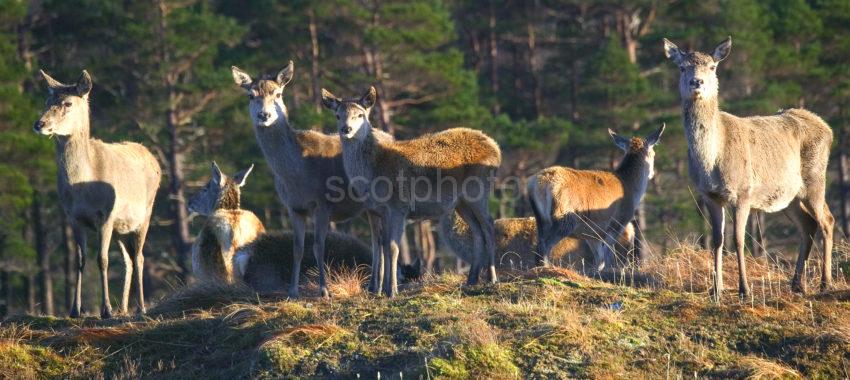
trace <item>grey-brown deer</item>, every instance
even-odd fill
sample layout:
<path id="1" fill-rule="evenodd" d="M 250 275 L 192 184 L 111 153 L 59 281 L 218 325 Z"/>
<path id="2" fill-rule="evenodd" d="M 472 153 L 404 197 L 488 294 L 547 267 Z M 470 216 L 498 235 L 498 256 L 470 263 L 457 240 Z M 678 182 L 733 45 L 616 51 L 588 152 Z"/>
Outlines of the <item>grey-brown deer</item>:
<path id="1" fill-rule="evenodd" d="M 241 191 L 253 166 L 232 176 L 227 176 L 213 163 L 212 176 L 206 185 L 189 200 L 189 211 L 205 216 L 207 220 L 194 243 L 192 253 L 193 270 L 199 280 L 223 283 L 235 283 L 242 282 L 260 293 L 274 293 L 286 290 L 292 274 L 291 259 L 294 234 L 290 232 L 267 232 L 259 219 L 254 213 L 241 207 Z M 332 268 L 354 268 L 370 263 L 371 251 L 357 239 L 348 235 L 330 232 L 326 237 L 325 253 L 327 265 Z M 316 262 L 308 259 L 301 262 L 300 271 L 317 268 Z M 312 248 L 312 239 L 308 239 L 306 246 Z M 307 233 L 307 238 L 312 238 L 312 233 Z"/>
<path id="2" fill-rule="evenodd" d="M 744 255 L 746 225 L 751 209 L 769 212 L 784 211 L 800 228 L 802 236 L 792 287 L 795 291 L 805 292 L 805 264 L 817 233 L 821 233 L 824 256 L 821 279 L 821 289 L 832 287 L 831 264 L 834 219 L 825 200 L 826 170 L 833 136 L 830 127 L 817 115 L 802 109 L 788 109 L 771 116 L 740 117 L 720 111 L 717 67 L 730 53 L 732 42 L 730 37 L 718 45 L 711 54 L 684 51 L 664 38 L 665 55 L 677 65 L 681 73 L 679 83 L 685 133 L 687 140 L 690 177 L 704 200 L 709 212 L 715 261 L 713 295 L 715 301 L 719 302 L 723 290 L 722 261 L 725 219 L 725 207 L 731 207 L 739 274 L 739 295 L 749 295 Z"/>
<path id="3" fill-rule="evenodd" d="M 136 143 L 107 143 L 90 137 L 89 96 L 93 82 L 85 70 L 74 85 L 66 85 L 39 71 L 48 84 L 48 95 L 44 111 L 34 125 L 34 132 L 54 138 L 58 171 L 58 194 L 63 209 L 71 225 L 76 246 L 78 264 L 74 295 L 70 313 L 71 317 L 80 317 L 82 282 L 87 246 L 86 227 L 96 229 L 101 237 L 98 261 L 101 277 L 101 318 L 109 318 L 113 315 L 109 299 L 108 274 L 108 256 L 109 246 L 114 232 L 127 238 L 118 240 L 125 264 L 124 286 L 121 303 L 121 312 L 127 314 L 131 281 L 135 278 L 139 313 L 145 313 L 142 276 L 144 271 L 143 247 L 148 230 L 155 197 L 161 178 L 161 171 L 156 159 L 144 146 Z M 128 252 L 127 245 L 132 251 L 132 258 Z"/>
<path id="4" fill-rule="evenodd" d="M 338 136 L 313 131 L 295 129 L 289 124 L 287 109 L 283 101 L 283 93 L 286 85 L 292 80 L 295 65 L 291 62 L 275 76 L 263 76 L 255 80 L 237 67 L 232 67 L 233 80 L 247 93 L 250 114 L 258 143 L 275 177 L 275 187 L 279 197 L 288 212 L 294 235 L 292 275 L 289 296 L 296 297 L 298 293 L 301 263 L 303 257 L 306 220 L 308 216 L 313 217 L 314 229 L 314 252 L 317 262 L 324 263 L 324 242 L 331 221 L 344 221 L 360 215 L 365 209 L 363 203 L 349 196 L 348 183 L 342 161 L 342 150 Z M 371 220 L 374 216 L 368 215 L 372 229 L 373 259 L 380 256 L 378 239 L 377 222 Z M 320 291 L 323 296 L 328 297 L 324 265 L 319 265 L 319 279 Z M 382 139 L 393 139 L 389 134 L 375 130 L 375 135 Z M 372 287 L 370 291 L 377 292 L 378 288 Z"/>
<path id="5" fill-rule="evenodd" d="M 466 128 L 456 128 L 403 141 L 381 139 L 374 131 L 369 120 L 369 114 L 377 99 L 376 89 L 372 87 L 360 99 L 342 100 L 323 88 L 322 93 L 323 105 L 335 113 L 344 156 L 344 167 L 355 195 L 364 199 L 367 207 L 380 215 L 383 247 L 383 266 L 378 260 L 373 262 L 373 278 L 383 278 L 382 290 L 389 298 L 398 293 L 396 271 L 400 240 L 404 230 L 404 224 L 407 219 L 434 219 L 456 210 L 473 230 L 476 258 L 472 261 L 467 284 L 477 284 L 481 270 L 487 267 L 490 281 L 496 282 L 494 251 L 495 247 L 493 221 L 488 209 L 488 199 L 494 175 L 501 162 L 501 152 L 495 141 L 480 131 Z"/>
<path id="6" fill-rule="evenodd" d="M 567 236 L 586 240 L 593 246 L 596 254 L 595 268 L 598 272 L 613 266 L 613 249 L 626 227 L 631 221 L 646 190 L 648 180 L 654 176 L 654 147 L 658 142 L 664 130 L 663 126 L 645 139 L 636 137 L 625 138 L 608 129 L 615 145 L 626 153 L 615 171 L 579 170 L 558 166 L 543 169 L 528 179 L 528 193 L 537 224 L 538 250 L 547 265 L 552 260 L 552 246 Z"/>

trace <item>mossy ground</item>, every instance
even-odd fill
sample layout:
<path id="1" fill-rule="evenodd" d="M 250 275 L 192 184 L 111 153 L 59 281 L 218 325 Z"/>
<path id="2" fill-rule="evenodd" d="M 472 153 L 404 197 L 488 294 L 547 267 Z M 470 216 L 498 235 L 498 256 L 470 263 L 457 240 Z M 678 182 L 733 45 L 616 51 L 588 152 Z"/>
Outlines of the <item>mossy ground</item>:
<path id="1" fill-rule="evenodd" d="M 847 291 L 803 297 L 785 293 L 772 295 L 762 294 L 743 303 L 730 291 L 721 306 L 710 303 L 708 293 L 639 289 L 599 282 L 562 269 L 539 269 L 516 276 L 505 276 L 500 284 L 463 288 L 463 276 L 446 274 L 406 286 L 399 297 L 392 300 L 359 294 L 325 300 L 310 298 L 292 300 L 248 294 L 244 289 L 203 288 L 181 292 L 179 301 L 165 300 L 147 316 L 119 318 L 113 320 L 16 317 L 0 323 L 0 378 L 90 377 L 125 378 L 145 377 L 208 378 L 352 377 L 375 378 L 379 371 L 382 378 L 469 378 L 750 377 L 847 377 L 850 369 L 850 306 Z"/>

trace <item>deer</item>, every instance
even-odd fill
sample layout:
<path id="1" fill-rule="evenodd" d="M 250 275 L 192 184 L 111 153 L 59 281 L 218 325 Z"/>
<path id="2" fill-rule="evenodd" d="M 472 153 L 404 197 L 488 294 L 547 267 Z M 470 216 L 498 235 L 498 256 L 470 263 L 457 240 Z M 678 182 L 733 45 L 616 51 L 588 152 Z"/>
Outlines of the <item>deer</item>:
<path id="1" fill-rule="evenodd" d="M 119 234 L 118 242 L 124 261 L 125 269 L 120 312 L 127 315 L 131 282 L 135 279 L 138 313 L 146 313 L 143 288 L 144 257 L 143 248 L 149 227 L 154 202 L 161 178 L 161 169 L 154 155 L 141 144 L 129 142 L 107 143 L 90 136 L 90 119 L 89 96 L 93 86 L 89 73 L 84 70 L 75 84 L 65 85 L 41 70 L 40 74 L 47 83 L 48 93 L 45 107 L 33 128 L 36 133 L 54 138 L 58 173 L 58 198 L 71 226 L 77 253 L 77 274 L 70 316 L 75 319 L 81 315 L 82 283 L 87 247 L 87 228 L 95 229 L 100 235 L 100 248 L 98 259 L 101 281 L 101 318 L 108 319 L 113 316 L 109 298 L 108 269 L 108 253 L 113 234 Z"/>
<path id="2" fill-rule="evenodd" d="M 400 242 L 406 220 L 436 219 L 456 209 L 473 231 L 476 256 L 471 265 L 467 280 L 468 286 L 477 284 L 481 271 L 486 267 L 490 282 L 496 282 L 493 221 L 488 209 L 488 199 L 495 173 L 501 162 L 501 152 L 497 143 L 483 132 L 467 128 L 455 128 L 402 141 L 381 139 L 374 131 L 369 120 L 370 112 L 378 99 L 375 87 L 371 87 L 361 98 L 344 100 L 322 88 L 322 104 L 335 113 L 343 152 L 343 162 L 354 196 L 364 200 L 366 207 L 378 215 L 381 223 L 383 250 L 383 263 L 373 262 L 372 278 L 384 278 L 379 285 L 387 297 L 394 297 L 398 292 L 396 272 Z"/>
<path id="3" fill-rule="evenodd" d="M 654 177 L 655 147 L 667 125 L 663 125 L 644 139 L 638 137 L 626 138 L 609 129 L 609 133 L 615 145 L 624 152 L 623 158 L 613 171 L 581 170 L 559 166 L 546 168 L 529 177 L 527 188 L 529 199 L 536 223 L 538 251 L 543 257 L 544 267 L 551 264 L 554 245 L 566 237 L 586 240 L 595 252 L 594 269 L 598 273 L 613 266 L 613 249 L 624 230 L 630 223 L 646 191 L 648 181 Z"/>
<path id="4" fill-rule="evenodd" d="M 288 65 L 274 76 L 262 76 L 255 80 L 245 72 L 234 65 L 231 69 L 234 82 L 247 93 L 249 113 L 252 121 L 257 141 L 274 176 L 275 189 L 281 202 L 287 210 L 294 234 L 293 245 L 293 272 L 288 293 L 290 297 L 297 297 L 307 218 L 312 217 L 314 225 L 314 237 L 313 250 L 317 262 L 324 262 L 324 242 L 329 230 L 330 223 L 350 220 L 366 211 L 363 202 L 349 196 L 348 181 L 343 166 L 341 145 L 338 137 L 314 131 L 293 129 L 288 120 L 288 112 L 283 100 L 284 87 L 293 79 L 294 63 L 290 60 Z M 371 213 L 367 213 L 372 236 L 373 259 L 380 256 L 378 224 Z M 322 297 L 328 297 L 324 265 L 319 265 L 319 283 Z M 381 131 L 373 131 L 381 139 L 393 139 L 390 135 Z M 378 288 L 370 285 L 370 291 L 377 293 Z"/>
<path id="5" fill-rule="evenodd" d="M 769 213 L 782 211 L 797 224 L 802 234 L 792 287 L 795 292 L 806 293 L 805 265 L 817 233 L 821 234 L 824 253 L 821 282 L 821 290 L 832 288 L 831 263 L 834 219 L 825 200 L 826 172 L 833 135 L 830 127 L 817 115 L 804 109 L 787 109 L 770 116 L 739 117 L 720 110 L 717 70 L 720 63 L 730 55 L 732 40 L 730 36 L 715 47 L 711 54 L 684 51 L 667 39 L 663 40 L 665 56 L 678 66 L 680 72 L 679 87 L 684 127 L 688 148 L 689 176 L 706 204 L 712 229 L 714 263 L 713 300 L 719 303 L 723 288 L 722 262 L 726 208 L 731 208 L 735 248 L 739 270 L 739 297 L 750 295 L 744 255 L 746 226 L 751 209 Z"/>
<path id="6" fill-rule="evenodd" d="M 241 191 L 254 165 L 230 177 L 223 173 L 214 161 L 211 177 L 205 186 L 190 198 L 188 206 L 190 213 L 208 217 L 193 244 L 192 255 L 193 271 L 200 282 L 243 283 L 260 293 L 274 293 L 287 290 L 287 282 L 292 276 L 291 260 L 283 260 L 293 253 L 285 247 L 293 247 L 293 232 L 268 232 L 254 213 L 241 207 Z M 352 236 L 330 232 L 326 237 L 326 254 L 329 267 L 355 267 L 368 264 L 371 257 L 371 250 Z M 306 260 L 301 262 L 301 271 L 319 267 L 317 263 Z"/>
<path id="7" fill-rule="evenodd" d="M 249 255 L 242 250 L 252 243 L 261 235 L 265 233 L 265 227 L 256 215 L 252 212 L 241 208 L 241 190 L 253 168 L 253 165 L 231 177 L 224 174 L 214 161 L 211 168 L 212 176 L 205 186 L 190 199 L 188 206 L 190 212 L 208 216 L 205 224 L 192 245 L 192 256 L 193 272 L 200 281 L 222 281 L 226 283 L 232 283 L 244 275 Z"/>
<path id="8" fill-rule="evenodd" d="M 541 262 L 541 256 L 536 252 L 537 244 L 537 228 L 535 219 L 531 217 L 497 218 L 494 223 L 497 261 L 497 269 L 527 269 Z M 441 238 L 452 253 L 465 262 L 470 264 L 473 260 L 473 239 L 469 227 L 457 213 L 451 213 L 443 216 L 439 223 Z M 587 241 L 570 237 L 566 237 L 553 244 L 551 251 L 552 262 L 562 264 L 577 270 L 581 269 L 585 261 L 588 265 L 594 262 L 595 253 Z M 635 235 L 633 223 L 628 223 L 617 241 L 619 245 L 628 249 L 632 243 Z"/>

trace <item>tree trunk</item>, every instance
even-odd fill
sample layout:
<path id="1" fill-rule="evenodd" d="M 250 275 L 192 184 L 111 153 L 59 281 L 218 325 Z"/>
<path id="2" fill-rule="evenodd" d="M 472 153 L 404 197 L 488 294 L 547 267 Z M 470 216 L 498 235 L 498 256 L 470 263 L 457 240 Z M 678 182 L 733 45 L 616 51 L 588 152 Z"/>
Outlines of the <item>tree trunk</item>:
<path id="1" fill-rule="evenodd" d="M 322 111 L 322 103 L 319 79 L 320 72 L 319 67 L 319 49 L 317 28 L 314 9 L 310 8 L 308 12 L 309 19 L 308 26 L 311 42 L 311 82 L 313 95 L 313 99 L 316 112 L 319 113 Z M 321 125 L 319 127 L 321 130 Z"/>
<path id="2" fill-rule="evenodd" d="M 45 315 L 54 315 L 54 307 L 53 288 L 52 273 L 47 245 L 47 240 L 44 227 L 40 192 L 36 191 L 33 194 L 33 200 L 31 205 L 34 239 L 38 269 L 39 294 L 41 302 L 41 312 Z"/>
<path id="3" fill-rule="evenodd" d="M 73 231 L 65 216 L 64 212 L 60 212 L 62 225 L 62 240 L 65 253 L 64 258 L 64 275 L 65 297 L 65 303 L 67 310 L 71 310 L 75 285 L 74 280 L 75 268 L 77 267 L 76 258 L 76 250 L 75 243 L 73 239 Z"/>
<path id="4" fill-rule="evenodd" d="M 13 293 L 11 287 L 10 272 L 4 270 L 0 270 L 0 291 L 2 291 L 2 299 L 0 299 L 0 317 L 8 316 L 11 308 L 12 295 Z"/>
<path id="5" fill-rule="evenodd" d="M 435 260 L 436 260 L 436 248 L 432 228 L 432 224 L 430 220 L 425 220 L 416 224 L 416 240 L 419 246 L 419 250 L 421 263 L 421 274 L 433 273 Z"/>
<path id="6" fill-rule="evenodd" d="M 184 152 L 179 136 L 179 123 L 177 111 L 178 96 L 176 86 L 178 75 L 165 69 L 162 80 L 165 91 L 164 95 L 167 100 L 167 108 L 164 116 L 166 129 L 169 135 L 169 143 L 167 156 L 170 181 L 169 191 L 172 202 L 171 208 L 173 221 L 172 242 L 176 251 L 177 261 L 180 271 L 177 276 L 185 282 L 189 271 L 187 260 L 190 246 L 190 239 L 184 187 Z M 158 35 L 160 47 L 160 65 L 164 68 L 169 68 L 170 56 L 167 50 L 167 23 L 168 11 L 167 6 L 162 0 L 158 1 L 159 17 Z"/>
<path id="7" fill-rule="evenodd" d="M 838 154 L 839 158 L 837 168 L 838 172 L 840 211 L 839 209 L 840 216 L 841 228 L 845 238 L 850 237 L 850 200 L 848 200 L 848 192 L 850 192 L 850 161 L 848 157 L 846 145 L 846 133 L 843 128 L 838 128 L 839 133 Z"/>
<path id="8" fill-rule="evenodd" d="M 532 110 L 534 119 L 541 117 L 542 101 L 542 88 L 540 82 L 538 70 L 538 64 L 536 46 L 536 36 L 531 14 L 526 18 L 528 58 L 532 89 L 533 106 Z M 536 1 L 534 6 L 529 12 L 533 15 L 536 11 Z"/>
<path id="9" fill-rule="evenodd" d="M 26 292 L 27 298 L 27 313 L 34 316 L 37 312 L 36 282 L 36 275 L 30 272 L 26 274 Z"/>
<path id="10" fill-rule="evenodd" d="M 498 43 L 496 31 L 496 18 L 494 1 L 491 0 L 490 4 L 489 25 L 489 44 L 490 66 L 490 70 L 491 92 L 493 97 L 492 112 L 495 116 L 500 113 L 500 104 L 498 96 L 499 92 L 498 58 Z"/>

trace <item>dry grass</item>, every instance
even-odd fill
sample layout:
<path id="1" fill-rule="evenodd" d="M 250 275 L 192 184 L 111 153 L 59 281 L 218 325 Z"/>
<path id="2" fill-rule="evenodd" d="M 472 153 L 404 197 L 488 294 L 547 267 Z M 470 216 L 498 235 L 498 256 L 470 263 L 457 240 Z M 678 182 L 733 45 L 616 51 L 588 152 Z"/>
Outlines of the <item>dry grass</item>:
<path id="1" fill-rule="evenodd" d="M 354 267 L 348 266 L 326 266 L 326 282 L 329 293 L 333 297 L 342 299 L 360 296 L 364 294 L 365 286 L 369 278 L 370 273 L 369 268 L 363 265 Z M 306 294 L 318 295 L 318 271 L 314 268 L 309 270 L 306 274 L 309 279 L 305 289 Z"/>
<path id="2" fill-rule="evenodd" d="M 258 301 L 258 295 L 245 285 L 235 284 L 225 284 L 213 282 L 207 282 L 193 284 L 177 290 L 170 296 L 158 302 L 149 312 L 149 316 L 168 316 L 179 315 L 189 312 L 224 306 L 237 302 L 249 303 Z"/>
<path id="3" fill-rule="evenodd" d="M 781 379 L 799 379 L 803 377 L 796 371 L 783 365 L 752 355 L 741 358 L 739 364 L 742 377 L 752 380 Z"/>

